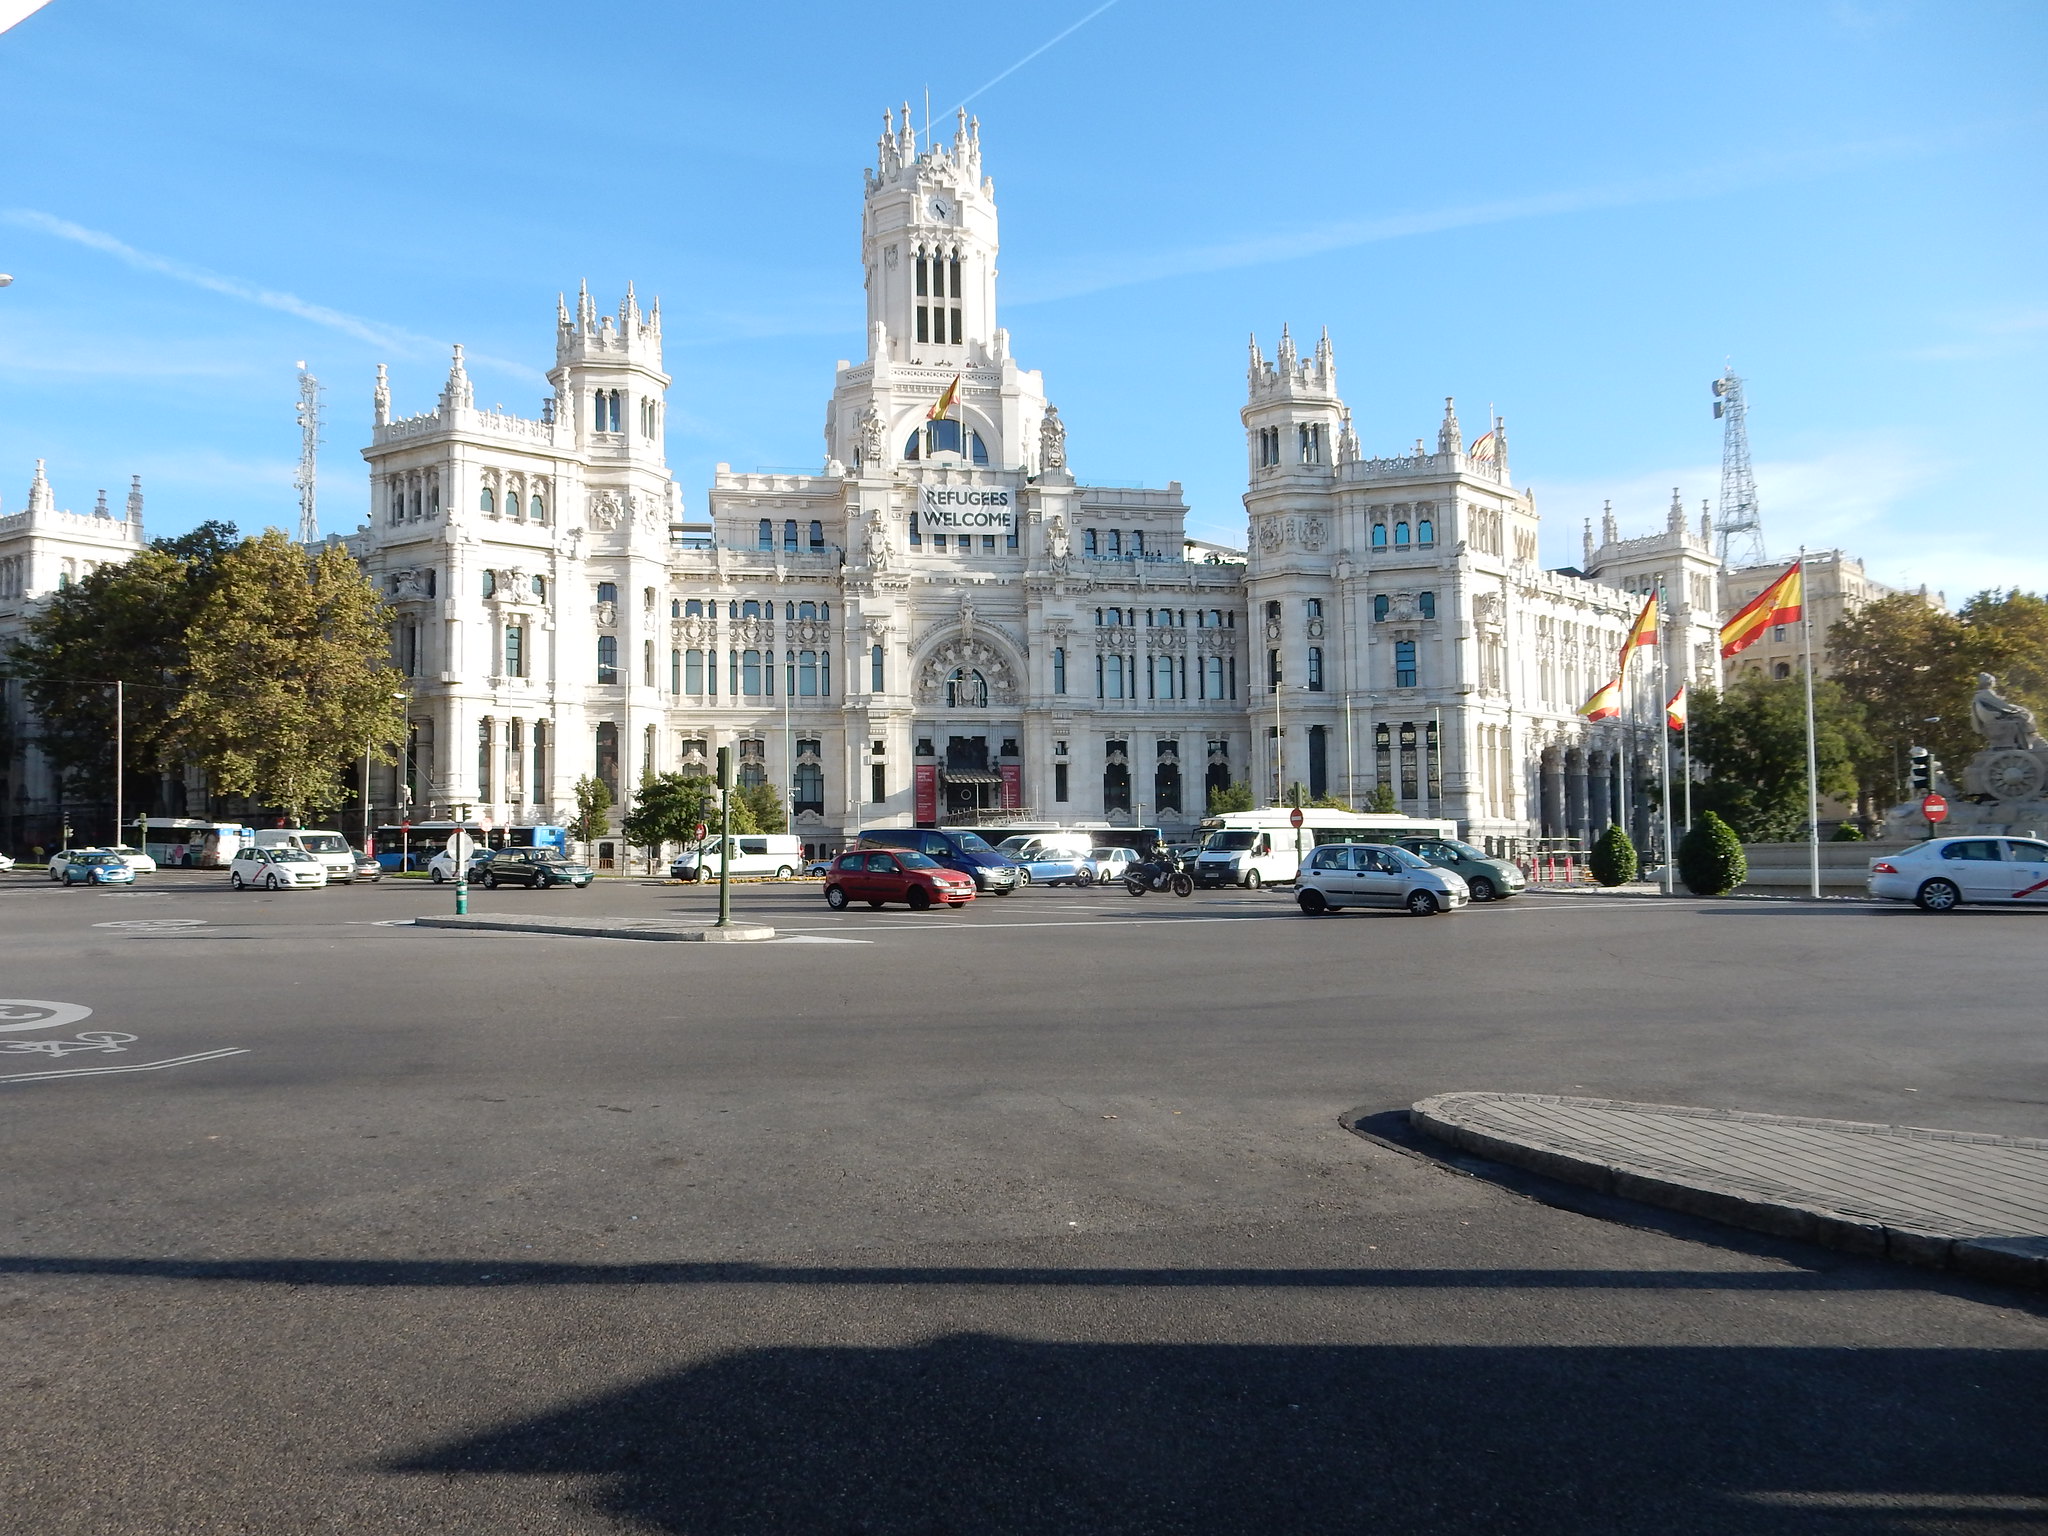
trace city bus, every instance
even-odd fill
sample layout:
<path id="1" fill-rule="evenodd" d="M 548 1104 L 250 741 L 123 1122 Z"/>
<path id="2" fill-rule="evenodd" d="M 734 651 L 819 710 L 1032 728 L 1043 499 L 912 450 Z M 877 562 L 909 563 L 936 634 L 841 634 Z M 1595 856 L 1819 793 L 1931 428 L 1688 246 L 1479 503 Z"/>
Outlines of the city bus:
<path id="1" fill-rule="evenodd" d="M 225 869 L 238 849 L 254 841 L 254 828 L 244 825 L 189 818 L 152 817 L 140 818 L 124 827 L 124 843 L 149 855 L 160 868 Z"/>
<path id="2" fill-rule="evenodd" d="M 1254 889 L 1264 884 L 1293 882 L 1299 871 L 1299 854 L 1326 843 L 1359 842 L 1390 842 L 1403 837 L 1458 838 L 1455 820 L 1417 818 L 1395 813 L 1365 813 L 1304 807 L 1299 835 L 1292 823 L 1293 812 L 1284 806 L 1206 817 L 1199 823 L 1204 847 L 1192 872 L 1199 886 L 1236 885 Z"/>
<path id="3" fill-rule="evenodd" d="M 425 870 L 428 860 L 445 849 L 458 827 L 468 833 L 478 849 L 526 848 L 541 847 L 567 854 L 568 829 L 554 825 L 494 825 L 487 833 L 476 820 L 460 824 L 450 819 L 378 826 L 374 836 L 375 856 L 386 871 Z"/>

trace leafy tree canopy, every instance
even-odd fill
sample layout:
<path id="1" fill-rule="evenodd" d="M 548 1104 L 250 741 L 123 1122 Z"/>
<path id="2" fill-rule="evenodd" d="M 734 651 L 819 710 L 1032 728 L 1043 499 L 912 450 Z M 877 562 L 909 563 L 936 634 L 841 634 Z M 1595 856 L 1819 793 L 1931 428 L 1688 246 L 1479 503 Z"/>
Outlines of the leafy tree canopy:
<path id="1" fill-rule="evenodd" d="M 1741 677 L 1724 693 L 1702 688 L 1694 699 L 1691 730 L 1693 756 L 1707 771 L 1707 781 L 1694 790 L 1694 804 L 1719 813 L 1745 842 L 1793 840 L 1804 834 L 1807 807 L 1804 683 L 1802 678 L 1770 679 L 1753 674 Z M 1848 800 L 1856 793 L 1855 763 L 1869 750 L 1860 710 L 1833 681 L 1823 680 L 1815 685 L 1816 753 L 1821 794 Z"/>

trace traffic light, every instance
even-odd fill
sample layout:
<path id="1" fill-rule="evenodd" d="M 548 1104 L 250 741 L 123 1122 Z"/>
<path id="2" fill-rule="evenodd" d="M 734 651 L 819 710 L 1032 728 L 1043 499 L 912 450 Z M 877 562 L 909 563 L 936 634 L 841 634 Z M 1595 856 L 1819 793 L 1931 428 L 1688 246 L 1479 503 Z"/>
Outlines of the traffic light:
<path id="1" fill-rule="evenodd" d="M 731 746 L 722 746 L 717 749 L 716 758 L 716 786 L 723 792 L 732 790 L 734 784 L 733 763 L 733 754 Z"/>
<path id="2" fill-rule="evenodd" d="M 1910 749 L 1910 786 L 1914 796 L 1923 796 L 1932 792 L 1933 784 L 1934 761 L 1929 750 L 1923 747 L 1916 746 Z"/>

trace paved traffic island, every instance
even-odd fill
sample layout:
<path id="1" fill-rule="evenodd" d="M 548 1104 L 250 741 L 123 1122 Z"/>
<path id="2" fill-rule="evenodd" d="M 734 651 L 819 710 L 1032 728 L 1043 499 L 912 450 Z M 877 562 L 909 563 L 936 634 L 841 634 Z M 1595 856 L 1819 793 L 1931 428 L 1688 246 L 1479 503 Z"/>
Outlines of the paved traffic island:
<path id="1" fill-rule="evenodd" d="M 1612 1194 L 1734 1225 L 1867 1255 L 1954 1269 L 2009 1283 L 2048 1288 L 2048 1140 L 1691 1107 L 1536 1094 L 1460 1092 L 1424 1099 L 1409 1111 L 1414 1127 L 1467 1152 Z"/>
<path id="2" fill-rule="evenodd" d="M 677 942 L 745 942 L 773 940 L 777 931 L 771 926 L 737 923 L 722 927 L 681 919 L 604 919 L 573 920 L 568 918 L 462 915 L 413 918 L 413 926 L 491 931 L 505 933 Z"/>

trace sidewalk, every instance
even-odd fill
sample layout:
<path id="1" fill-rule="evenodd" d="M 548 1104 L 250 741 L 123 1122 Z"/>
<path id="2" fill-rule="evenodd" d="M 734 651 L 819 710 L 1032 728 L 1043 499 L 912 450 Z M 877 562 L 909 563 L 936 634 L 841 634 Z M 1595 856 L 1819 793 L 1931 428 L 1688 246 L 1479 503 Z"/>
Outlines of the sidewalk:
<path id="1" fill-rule="evenodd" d="M 1857 1253 L 1958 1270 L 2009 1283 L 2048 1287 L 2048 1140 L 1551 1095 L 1462 1092 L 1432 1097 L 1412 1106 L 1410 1121 L 1419 1130 L 1471 1153 L 1612 1194 L 1779 1236 L 1798 1238 Z"/>

